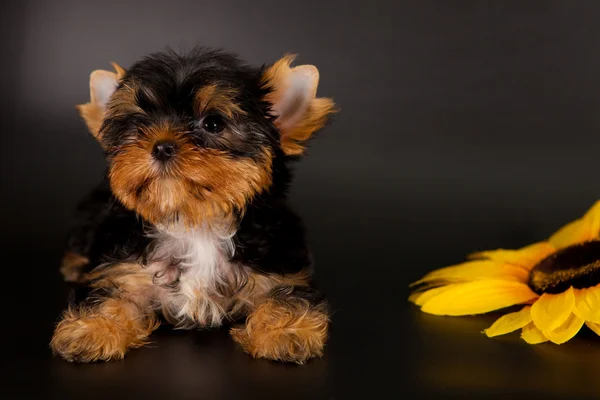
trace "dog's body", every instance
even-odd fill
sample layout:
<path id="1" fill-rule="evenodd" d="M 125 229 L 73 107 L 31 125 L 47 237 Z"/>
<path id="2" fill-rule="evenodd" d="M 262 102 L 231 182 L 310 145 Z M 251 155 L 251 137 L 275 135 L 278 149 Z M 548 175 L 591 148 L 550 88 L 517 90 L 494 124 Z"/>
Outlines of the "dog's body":
<path id="1" fill-rule="evenodd" d="M 157 53 L 136 64 L 127 72 L 115 65 L 117 72 L 95 71 L 91 78 L 91 102 L 78 108 L 90 130 L 106 151 L 109 168 L 107 179 L 80 204 L 78 220 L 71 233 L 61 271 L 67 280 L 85 282 L 87 288 L 64 314 L 57 327 L 51 345 L 54 351 L 69 360 L 90 361 L 122 358 L 129 348 L 143 345 L 161 317 L 179 327 L 209 327 L 246 317 L 245 324 L 232 327 L 231 336 L 253 356 L 301 363 L 322 353 L 328 327 L 327 305 L 320 294 L 310 287 L 311 261 L 300 220 L 286 205 L 286 191 L 290 178 L 288 163 L 303 152 L 303 143 L 324 124 L 334 105 L 330 99 L 315 98 L 318 73 L 313 66 L 288 67 L 292 58 L 287 57 L 267 68 L 250 69 L 229 54 L 199 49 L 183 56 L 171 52 Z"/>

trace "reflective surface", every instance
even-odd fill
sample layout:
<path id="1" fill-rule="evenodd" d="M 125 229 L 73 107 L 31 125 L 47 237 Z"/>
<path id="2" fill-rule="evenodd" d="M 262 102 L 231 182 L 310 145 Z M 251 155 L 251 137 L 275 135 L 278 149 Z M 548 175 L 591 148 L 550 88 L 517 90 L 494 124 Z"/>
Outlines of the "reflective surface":
<path id="1" fill-rule="evenodd" d="M 2 13 L 0 29 L 9 61 L 2 64 L 2 158 L 2 280 L 3 390 L 17 398 L 297 399 L 407 398 L 597 398 L 600 394 L 600 340 L 587 330 L 565 345 L 528 346 L 514 334 L 492 340 L 479 333 L 500 315 L 444 319 L 419 313 L 406 301 L 409 283 L 434 268 L 462 261 L 468 252 L 499 247 L 517 247 L 545 238 L 562 224 L 580 216 L 600 195 L 597 158 L 600 145 L 600 42 L 600 3 L 550 1 L 489 5 L 466 1 L 459 6 L 436 2 L 336 2 L 146 2 L 143 8 L 121 2 L 96 4 L 76 1 L 23 2 Z M 126 66 L 145 53 L 169 44 L 179 47 L 197 43 L 227 47 L 253 63 L 271 62 L 286 52 L 300 52 L 300 62 L 317 64 L 321 73 L 320 95 L 334 96 L 343 112 L 313 143 L 307 158 L 298 164 L 290 199 L 305 220 L 317 265 L 318 286 L 326 292 L 335 311 L 326 357 L 301 367 L 254 360 L 239 351 L 225 331 L 173 331 L 166 326 L 153 336 L 153 346 L 131 351 L 125 361 L 79 366 L 52 358 L 47 346 L 53 325 L 67 300 L 68 288 L 57 273 L 67 221 L 77 200 L 99 180 L 104 170 L 101 154 L 72 107 L 88 98 L 88 72 L 114 61 Z"/>

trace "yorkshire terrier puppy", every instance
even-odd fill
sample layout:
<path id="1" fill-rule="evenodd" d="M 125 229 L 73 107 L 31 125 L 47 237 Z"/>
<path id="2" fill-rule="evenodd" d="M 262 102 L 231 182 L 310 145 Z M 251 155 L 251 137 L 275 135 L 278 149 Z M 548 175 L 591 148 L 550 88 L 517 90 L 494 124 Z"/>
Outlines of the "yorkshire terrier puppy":
<path id="1" fill-rule="evenodd" d="M 96 70 L 90 76 L 91 102 L 78 106 L 80 114 L 105 153 L 108 166 L 107 178 L 79 204 L 77 222 L 70 234 L 61 270 L 66 280 L 80 283 L 82 288 L 58 322 L 50 344 L 53 352 L 70 361 L 88 362 L 123 358 L 128 349 L 143 346 L 161 319 L 183 328 L 220 326 L 224 322 L 244 322 L 231 328 L 230 335 L 245 351 L 255 357 L 299 363 L 321 356 L 328 331 L 329 317 L 326 302 L 310 285 L 311 259 L 300 220 L 286 205 L 286 190 L 290 180 L 289 162 L 302 156 L 307 140 L 326 123 L 335 108 L 332 99 L 315 97 L 320 73 L 311 65 L 291 67 L 293 56 L 287 56 L 271 65 L 256 68 L 245 65 L 233 55 L 218 50 L 200 49 L 181 55 L 170 50 L 149 55 L 126 70 L 113 63 L 115 72 Z"/>

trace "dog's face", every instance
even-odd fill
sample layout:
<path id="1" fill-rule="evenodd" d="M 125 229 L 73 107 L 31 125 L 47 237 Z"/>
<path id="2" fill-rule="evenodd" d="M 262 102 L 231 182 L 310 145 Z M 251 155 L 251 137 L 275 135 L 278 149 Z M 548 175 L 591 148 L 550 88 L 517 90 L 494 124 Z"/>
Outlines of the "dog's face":
<path id="1" fill-rule="evenodd" d="M 289 67 L 294 58 L 287 56 L 267 68 L 256 69 L 245 66 L 233 56 L 216 51 L 196 50 L 183 56 L 170 51 L 150 55 L 126 71 L 114 63 L 116 72 L 95 70 L 90 77 L 91 101 L 78 107 L 92 134 L 106 151 L 109 168 L 109 179 L 114 195 L 126 206 L 153 223 L 162 224 L 179 221 L 191 226 L 244 209 L 248 201 L 272 185 L 274 157 L 298 156 L 303 152 L 305 142 L 324 125 L 334 106 L 332 99 L 316 98 L 319 72 L 314 66 Z"/>

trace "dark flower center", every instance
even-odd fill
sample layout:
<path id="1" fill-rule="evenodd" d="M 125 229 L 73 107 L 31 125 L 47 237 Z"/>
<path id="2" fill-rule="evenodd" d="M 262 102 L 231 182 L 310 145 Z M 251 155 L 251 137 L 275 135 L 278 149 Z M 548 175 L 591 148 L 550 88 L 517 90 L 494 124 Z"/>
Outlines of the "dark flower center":
<path id="1" fill-rule="evenodd" d="M 591 287 L 600 283 L 600 239 L 570 246 L 566 248 L 562 249 L 540 261 L 530 272 L 528 284 L 535 293 L 539 294 L 546 293 L 550 293 L 554 294 L 563 292 L 572 286 L 579 289 Z"/>

